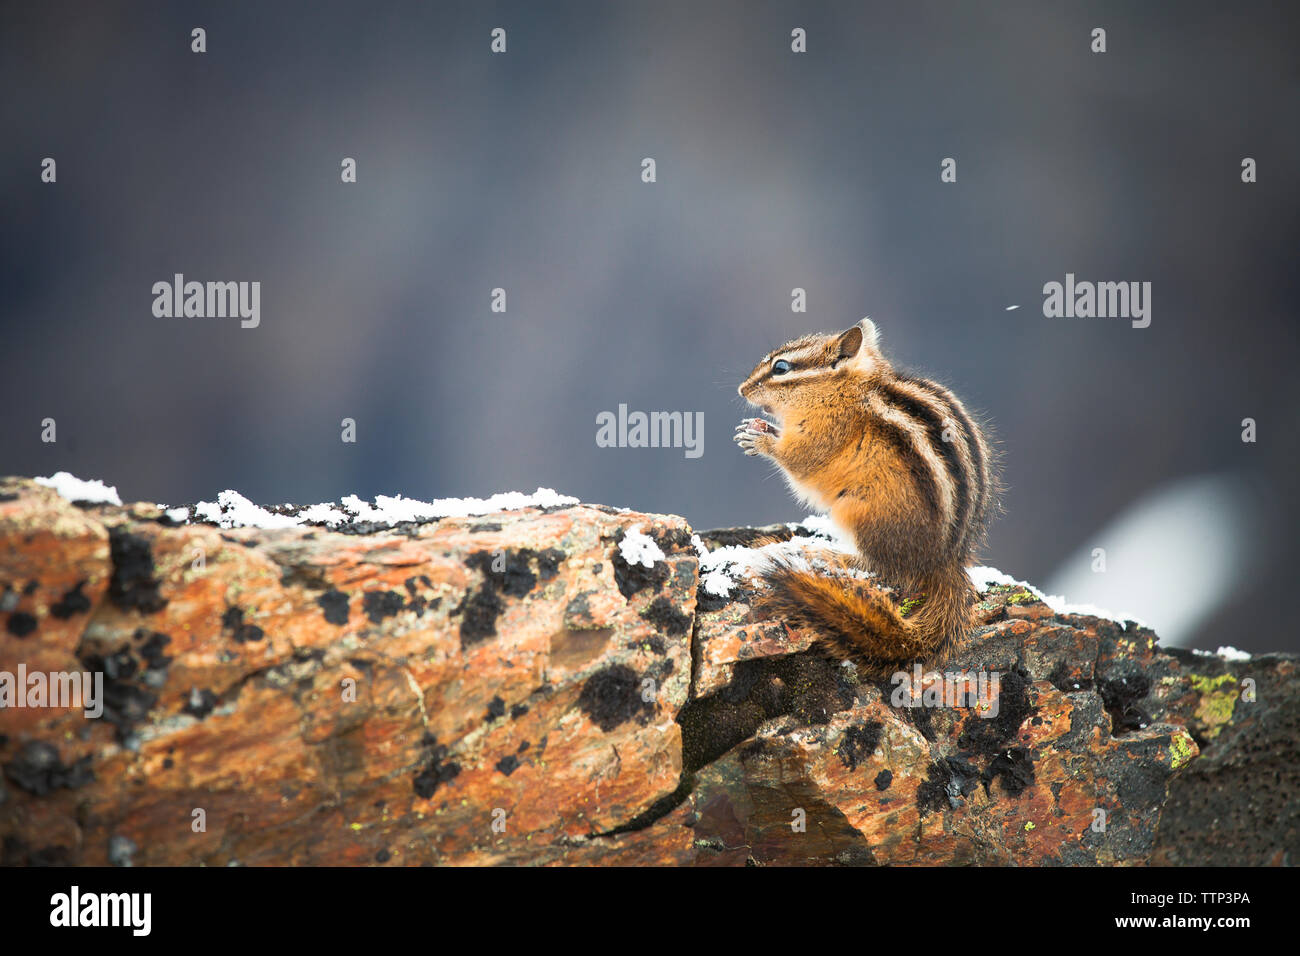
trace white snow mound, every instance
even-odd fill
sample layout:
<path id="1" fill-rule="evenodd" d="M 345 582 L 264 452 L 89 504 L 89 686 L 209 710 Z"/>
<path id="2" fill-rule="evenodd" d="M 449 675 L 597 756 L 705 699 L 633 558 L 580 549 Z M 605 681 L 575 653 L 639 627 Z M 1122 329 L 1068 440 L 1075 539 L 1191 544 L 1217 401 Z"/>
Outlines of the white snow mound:
<path id="1" fill-rule="evenodd" d="M 53 489 L 69 502 L 104 503 L 122 505 L 115 486 L 107 486 L 100 480 L 82 480 L 65 471 L 60 471 L 49 477 L 34 477 L 36 483 Z"/>

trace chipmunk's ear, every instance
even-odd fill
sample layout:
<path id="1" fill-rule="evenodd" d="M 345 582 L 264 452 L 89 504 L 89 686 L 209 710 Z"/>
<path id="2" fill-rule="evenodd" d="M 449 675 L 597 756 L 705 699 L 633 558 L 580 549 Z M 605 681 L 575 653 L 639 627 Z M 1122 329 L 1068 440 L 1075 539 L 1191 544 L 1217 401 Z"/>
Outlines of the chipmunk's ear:
<path id="1" fill-rule="evenodd" d="M 836 363 L 845 359 L 851 359 L 856 356 L 862 345 L 864 337 L 863 331 L 859 326 L 854 326 L 839 335 L 836 344 Z"/>
<path id="2" fill-rule="evenodd" d="M 841 359 L 852 359 L 856 357 L 863 351 L 874 352 L 878 350 L 878 330 L 872 321 L 868 318 L 864 318 L 861 322 L 840 334 L 837 341 L 837 361 Z"/>

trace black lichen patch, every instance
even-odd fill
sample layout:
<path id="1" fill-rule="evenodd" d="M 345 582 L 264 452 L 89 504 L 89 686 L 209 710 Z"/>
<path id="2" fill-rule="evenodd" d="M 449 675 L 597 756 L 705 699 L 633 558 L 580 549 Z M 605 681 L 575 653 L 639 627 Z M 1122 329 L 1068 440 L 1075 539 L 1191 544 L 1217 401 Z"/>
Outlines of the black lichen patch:
<path id="1" fill-rule="evenodd" d="M 229 607 L 223 615 L 222 620 L 223 629 L 231 632 L 232 639 L 238 643 L 243 643 L 259 641 L 265 637 L 264 632 L 259 626 L 244 623 L 242 610 L 237 607 Z"/>
<path id="2" fill-rule="evenodd" d="M 82 593 L 82 588 L 87 584 L 87 580 L 80 580 L 72 589 L 68 591 L 56 602 L 50 606 L 50 612 L 56 619 L 65 620 L 76 614 L 87 612 L 91 607 L 91 600 Z"/>
<path id="3" fill-rule="evenodd" d="M 564 618 L 565 627 L 571 630 L 581 630 L 596 629 L 590 606 L 590 592 L 585 591 L 578 594 L 569 601 L 564 612 Z"/>
<path id="4" fill-rule="evenodd" d="M 148 538 L 130 533 L 121 527 L 110 528 L 110 550 L 113 569 L 109 587 L 109 598 L 116 606 L 127 610 L 134 609 L 144 613 L 156 613 L 166 606 L 167 602 L 159 593 L 160 583 L 156 576 L 151 543 Z"/>
<path id="5" fill-rule="evenodd" d="M 494 532 L 498 532 L 502 530 L 502 524 L 494 522 L 481 522 L 471 526 L 469 530 L 473 533 Z"/>
<path id="6" fill-rule="evenodd" d="M 736 663 L 730 683 L 709 696 L 688 701 L 676 718 L 682 729 L 684 774 L 691 774 L 750 737 L 765 720 L 789 715 L 806 724 L 826 724 L 833 714 L 850 708 L 856 697 L 854 686 L 847 682 L 843 669 L 813 651 L 778 658 L 764 658 Z"/>
<path id="7" fill-rule="evenodd" d="M 148 670 L 165 671 L 173 659 L 164 653 L 164 649 L 171 639 L 167 634 L 142 628 L 138 628 L 132 638 L 141 644 L 136 650 Z"/>
<path id="8" fill-rule="evenodd" d="M 639 615 L 644 619 L 656 627 L 656 629 L 671 635 L 681 635 L 688 632 L 693 622 L 692 616 L 683 612 L 667 597 L 659 596 Z"/>
<path id="9" fill-rule="evenodd" d="M 883 791 L 889 788 L 892 783 L 893 777 L 892 771 L 886 768 L 880 771 L 877 775 L 874 780 L 875 785 L 878 791 Z"/>
<path id="10" fill-rule="evenodd" d="M 491 583 L 487 581 L 480 587 L 469 592 L 461 604 L 453 610 L 452 615 L 461 615 L 460 636 L 462 650 L 497 634 L 496 621 L 504 609 L 504 603 Z"/>
<path id="11" fill-rule="evenodd" d="M 735 599 L 730 591 L 727 595 L 718 595 L 709 591 L 701 584 L 697 589 L 697 599 L 696 606 L 698 612 L 709 612 L 721 610 Z M 738 590 L 733 586 L 732 591 Z"/>
<path id="12" fill-rule="evenodd" d="M 1019 796 L 1035 779 L 1031 755 L 1023 747 L 1010 747 L 1023 723 L 1037 718 L 1038 708 L 1031 703 L 1029 693 L 1031 677 L 1020 665 L 1000 675 L 998 711 L 996 717 L 984 718 L 975 713 L 967 718 L 957 742 L 964 756 L 983 756 L 989 758 L 984 770 L 978 777 L 988 794 L 993 780 L 1000 780 L 1002 790 L 1012 796 Z M 949 770 L 961 776 L 963 783 L 970 775 L 962 769 L 953 767 L 949 760 Z"/>
<path id="13" fill-rule="evenodd" d="M 435 518 L 408 521 L 401 521 L 390 524 L 385 521 L 367 521 L 357 520 L 339 525 L 330 529 L 334 532 L 349 535 L 366 536 L 385 533 L 400 534 L 410 538 L 418 537 L 422 524 L 435 523 L 441 519 Z"/>
<path id="14" fill-rule="evenodd" d="M 653 635 L 643 640 L 636 640 L 628 641 L 625 646 L 630 650 L 648 649 L 657 655 L 665 655 L 667 651 L 666 647 L 662 638 L 657 635 Z"/>
<path id="15" fill-rule="evenodd" d="M 937 738 L 937 732 L 934 727 L 931 709 L 924 707 L 907 708 L 904 712 L 908 719 L 917 729 L 928 742 L 935 742 Z"/>
<path id="16" fill-rule="evenodd" d="M 966 719 L 957 745 L 964 751 L 991 756 L 1004 749 L 1006 744 L 1014 739 L 1022 723 L 1027 719 L 1037 714 L 1038 709 L 1030 702 L 1029 695 L 1030 675 L 1018 664 L 1013 670 L 1001 674 L 999 680 L 998 714 L 991 718 L 984 718 L 975 713 Z"/>
<path id="17" fill-rule="evenodd" d="M 341 626 L 347 623 L 349 616 L 349 600 L 347 594 L 336 589 L 332 589 L 320 595 L 317 599 L 317 603 L 321 607 L 326 621 L 332 625 Z"/>
<path id="18" fill-rule="evenodd" d="M 567 555 L 563 550 L 555 548 L 547 548 L 537 554 L 537 565 L 540 578 L 544 581 L 551 580 L 558 574 L 560 566 L 566 559 Z"/>
<path id="19" fill-rule="evenodd" d="M 376 862 L 382 864 L 388 862 L 391 858 L 391 852 L 386 848 L 380 850 L 376 853 L 374 858 Z"/>
<path id="20" fill-rule="evenodd" d="M 502 717 L 506 712 L 506 708 L 504 700 L 499 696 L 495 696 L 489 703 L 486 716 L 488 720 L 493 720 Z"/>
<path id="21" fill-rule="evenodd" d="M 529 710 L 528 704 L 520 703 L 513 706 L 510 711 L 510 715 L 512 719 L 517 719 L 527 713 Z"/>
<path id="22" fill-rule="evenodd" d="M 927 812 L 948 809 L 959 809 L 963 804 L 963 799 L 976 789 L 981 781 L 980 772 L 972 765 L 958 757 L 950 757 L 938 761 L 928 766 L 926 779 L 918 786 L 916 798 L 917 807 L 923 815 Z"/>
<path id="23" fill-rule="evenodd" d="M 578 707 L 607 734 L 626 721 L 636 720 L 643 726 L 655 712 L 654 702 L 643 700 L 641 692 L 641 679 L 637 673 L 625 665 L 613 665 L 592 675 L 585 683 L 577 701 Z"/>
<path id="24" fill-rule="evenodd" d="M 1080 692 L 1090 690 L 1093 685 L 1092 680 L 1081 675 L 1064 660 L 1060 660 L 1047 678 L 1058 690 L 1067 693 Z"/>
<path id="25" fill-rule="evenodd" d="M 874 753 L 882 737 L 883 727 L 879 722 L 872 721 L 864 724 L 848 728 L 844 734 L 837 752 L 843 764 L 851 771 L 855 771 L 860 764 L 864 764 Z"/>
<path id="26" fill-rule="evenodd" d="M 688 551 L 693 555 L 697 553 L 692 540 L 692 532 L 682 528 L 666 528 L 652 533 L 652 537 L 665 553 L 669 555 Z"/>
<path id="27" fill-rule="evenodd" d="M 363 594 L 363 610 L 372 624 L 380 624 L 385 618 L 394 616 L 405 608 L 405 602 L 401 594 L 395 591 L 370 590 Z"/>
<path id="28" fill-rule="evenodd" d="M 1140 702 L 1148 696 L 1151 686 L 1150 680 L 1144 673 L 1127 674 L 1101 681 L 1097 688 L 1107 710 L 1112 717 L 1113 733 L 1117 736 L 1126 732 L 1143 729 L 1152 723 L 1152 719 Z"/>
<path id="29" fill-rule="evenodd" d="M 206 718 L 216 706 L 219 701 L 217 695 L 210 690 L 193 688 L 183 708 L 183 712 L 201 720 Z"/>
<path id="30" fill-rule="evenodd" d="M 490 583 L 509 597 L 523 597 L 533 590 L 537 582 L 537 577 L 531 566 L 538 555 L 532 549 L 506 550 L 497 552 L 478 551 L 471 554 L 465 561 L 466 566 L 479 571 L 484 575 L 485 583 Z"/>
<path id="31" fill-rule="evenodd" d="M 1011 748 L 995 756 L 989 763 L 981 777 L 986 793 L 989 791 L 990 784 L 996 779 L 1000 780 L 1002 789 L 1011 796 L 1018 796 L 1036 780 L 1029 752 L 1023 748 Z"/>
<path id="32" fill-rule="evenodd" d="M 6 625 L 7 631 L 17 637 L 25 637 L 37 629 L 37 619 L 32 615 L 25 612 L 15 611 L 9 615 Z"/>
<path id="33" fill-rule="evenodd" d="M 520 762 L 515 755 L 507 755 L 497 762 L 496 769 L 508 777 L 520 766 Z"/>
<path id="34" fill-rule="evenodd" d="M 115 727 L 117 740 L 121 743 L 127 742 L 135 725 L 147 718 L 149 712 L 157 701 L 157 696 L 134 682 L 141 669 L 128 647 L 109 655 L 89 654 L 80 659 L 88 671 L 104 673 L 102 719 Z"/>
<path id="35" fill-rule="evenodd" d="M 419 593 L 417 577 L 412 576 L 405 580 L 404 585 L 410 596 L 408 606 L 418 617 L 422 617 L 429 602 Z M 435 599 L 432 606 L 436 608 L 441 599 Z"/>
<path id="36" fill-rule="evenodd" d="M 263 640 L 265 636 L 263 629 L 259 626 L 250 624 L 244 624 L 236 631 L 232 637 L 238 643 L 254 642 Z"/>
<path id="37" fill-rule="evenodd" d="M 23 790 L 38 796 L 47 794 L 58 788 L 76 789 L 94 780 L 94 774 L 90 767 L 91 757 L 87 755 L 66 766 L 61 762 L 57 748 L 45 741 L 28 741 L 15 759 L 6 764 L 4 770 L 5 777 Z"/>
<path id="38" fill-rule="evenodd" d="M 450 613 L 462 617 L 460 631 L 462 649 L 466 648 L 496 634 L 496 620 L 504 610 L 504 603 L 501 596 L 522 597 L 530 593 L 537 583 L 537 576 L 530 566 L 540 558 L 531 548 L 496 552 L 477 551 L 466 559 L 465 564 L 483 574 L 483 584 L 467 594 L 462 603 Z"/>
<path id="39" fill-rule="evenodd" d="M 416 795 L 424 799 L 430 799 L 440 786 L 458 776 L 461 769 L 459 764 L 447 760 L 448 748 L 436 742 L 436 738 L 426 734 L 424 744 L 428 750 L 427 765 L 413 779 L 413 787 Z"/>

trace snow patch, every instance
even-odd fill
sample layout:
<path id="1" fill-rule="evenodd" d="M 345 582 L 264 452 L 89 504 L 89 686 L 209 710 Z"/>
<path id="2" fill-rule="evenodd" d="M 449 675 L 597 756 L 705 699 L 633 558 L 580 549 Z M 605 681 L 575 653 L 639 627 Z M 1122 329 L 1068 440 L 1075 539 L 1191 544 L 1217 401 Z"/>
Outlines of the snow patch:
<path id="1" fill-rule="evenodd" d="M 300 518 L 286 515 L 277 515 L 262 508 L 232 489 L 220 493 L 216 502 L 201 502 L 195 506 L 195 517 L 211 522 L 225 529 L 240 527 L 253 527 L 265 529 L 274 529 L 295 527 L 302 523 Z"/>
<path id="2" fill-rule="evenodd" d="M 718 597 L 730 597 L 734 587 L 743 583 L 748 577 L 760 573 L 778 556 L 798 570 L 810 570 L 812 566 L 803 548 L 810 544 L 841 553 L 856 553 L 852 543 L 826 516 L 811 515 L 800 522 L 789 522 L 785 525 L 796 532 L 789 541 L 769 543 L 758 548 L 739 546 L 724 546 L 710 552 L 697 535 L 691 539 L 700 554 L 701 585 L 708 594 Z M 836 573 L 870 578 L 870 573 L 840 569 Z"/>
<path id="3" fill-rule="evenodd" d="M 224 528 L 246 527 L 271 529 L 320 524 L 333 528 L 360 522 L 391 526 L 404 522 L 425 521 L 447 517 L 466 517 L 532 507 L 542 508 L 577 504 L 579 499 L 558 494 L 553 489 L 539 488 L 531 495 L 515 492 L 498 493 L 487 498 L 459 498 L 437 499 L 431 502 L 397 496 L 378 495 L 373 504 L 355 495 L 344 496 L 339 503 L 320 503 L 299 509 L 295 514 L 275 514 L 254 504 L 237 492 L 229 490 L 220 493 L 216 502 L 200 502 L 194 509 L 196 518 L 215 523 Z"/>
<path id="4" fill-rule="evenodd" d="M 100 480 L 82 480 L 65 471 L 60 471 L 49 477 L 34 477 L 36 483 L 53 489 L 68 501 L 97 504 L 102 503 L 121 505 L 122 503 L 115 486 L 107 486 Z"/>
<path id="5" fill-rule="evenodd" d="M 641 532 L 639 524 L 627 530 L 619 545 L 619 551 L 625 562 L 630 566 L 639 564 L 648 569 L 654 567 L 655 562 L 666 558 L 665 554 L 653 540 Z"/>
<path id="6" fill-rule="evenodd" d="M 294 509 L 291 514 L 278 514 L 257 505 L 236 491 L 229 489 L 218 494 L 216 501 L 200 502 L 191 509 L 184 506 L 164 509 L 168 519 L 179 524 L 191 520 L 210 522 L 226 529 L 245 527 L 265 529 L 274 529 L 323 524 L 333 528 L 359 521 L 391 526 L 403 522 L 424 521 L 448 517 L 469 517 L 501 511 L 567 506 L 579 503 L 579 499 L 559 494 L 552 489 L 539 487 L 534 493 L 504 492 L 485 498 L 447 498 L 426 502 L 400 496 L 377 496 L 373 505 L 355 495 L 346 496 L 339 504 L 327 502 Z M 69 502 L 123 505 L 116 488 L 97 480 L 82 480 L 62 470 L 51 477 L 35 477 L 36 483 L 53 489 Z"/>
<path id="7" fill-rule="evenodd" d="M 1127 629 L 1127 623 L 1131 622 L 1142 627 L 1149 627 L 1147 623 L 1135 615 L 1128 613 L 1117 614 L 1092 604 L 1070 604 L 1062 595 L 1047 595 L 1034 586 L 1014 578 L 995 568 L 978 566 L 967 568 L 968 575 L 976 588 L 982 593 L 997 584 L 1016 586 L 1031 592 L 1046 604 L 1057 614 L 1073 614 L 1091 616 L 1116 621 Z"/>
<path id="8" fill-rule="evenodd" d="M 353 513 L 358 520 L 392 524 L 449 517 L 470 517 L 501 511 L 509 511 L 532 507 L 541 508 L 577 504 L 579 499 L 558 494 L 550 488 L 539 488 L 531 496 L 518 492 L 497 493 L 487 498 L 449 498 L 426 502 L 401 496 L 377 496 L 373 507 L 355 495 L 345 497 L 341 502 L 344 508 Z"/>

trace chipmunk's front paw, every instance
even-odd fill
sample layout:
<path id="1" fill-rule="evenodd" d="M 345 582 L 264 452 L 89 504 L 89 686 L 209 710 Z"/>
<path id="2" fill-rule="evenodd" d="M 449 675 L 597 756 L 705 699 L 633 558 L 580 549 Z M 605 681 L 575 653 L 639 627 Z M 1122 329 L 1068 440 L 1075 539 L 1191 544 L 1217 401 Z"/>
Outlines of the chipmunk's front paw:
<path id="1" fill-rule="evenodd" d="M 763 418 L 745 419 L 736 429 L 734 439 L 747 456 L 772 455 L 779 434 L 775 426 Z"/>

